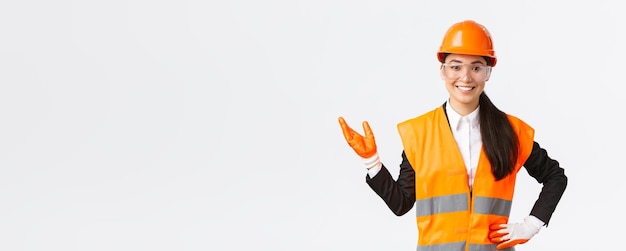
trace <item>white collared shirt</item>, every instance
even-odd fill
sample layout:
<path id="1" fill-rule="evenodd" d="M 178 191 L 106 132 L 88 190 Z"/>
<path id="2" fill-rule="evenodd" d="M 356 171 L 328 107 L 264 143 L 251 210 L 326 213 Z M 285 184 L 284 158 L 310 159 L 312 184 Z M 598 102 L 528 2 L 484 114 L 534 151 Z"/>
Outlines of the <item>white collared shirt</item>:
<path id="1" fill-rule="evenodd" d="M 468 183 L 471 189 L 473 183 L 482 145 L 482 140 L 480 131 L 479 116 L 479 107 L 466 116 L 462 116 L 455 111 L 451 106 L 448 99 L 446 106 L 446 111 L 451 130 L 464 161 L 468 176 Z"/>

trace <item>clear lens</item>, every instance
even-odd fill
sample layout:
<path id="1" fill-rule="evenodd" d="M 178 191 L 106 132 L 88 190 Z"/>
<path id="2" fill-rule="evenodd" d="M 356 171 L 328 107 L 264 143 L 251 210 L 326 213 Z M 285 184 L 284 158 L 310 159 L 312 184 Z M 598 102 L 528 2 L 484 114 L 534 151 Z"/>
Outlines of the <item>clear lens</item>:
<path id="1" fill-rule="evenodd" d="M 475 81 L 484 81 L 488 79 L 490 74 L 490 66 L 488 66 L 477 64 L 461 64 L 453 63 L 447 64 L 447 63 L 442 65 L 443 67 L 444 76 L 449 79 L 458 79 L 464 76 L 468 76 Z"/>

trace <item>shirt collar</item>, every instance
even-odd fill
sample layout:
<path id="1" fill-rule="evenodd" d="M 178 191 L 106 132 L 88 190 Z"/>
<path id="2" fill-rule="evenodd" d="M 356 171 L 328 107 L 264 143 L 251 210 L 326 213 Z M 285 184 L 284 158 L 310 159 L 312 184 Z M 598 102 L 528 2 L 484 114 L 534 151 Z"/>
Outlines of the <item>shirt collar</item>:
<path id="1" fill-rule="evenodd" d="M 446 112 L 448 116 L 448 120 L 451 128 L 458 130 L 460 125 L 464 118 L 465 118 L 469 119 L 470 125 L 473 127 L 477 127 L 479 124 L 479 110 L 480 106 L 479 106 L 473 111 L 469 114 L 465 116 L 462 116 L 455 111 L 451 106 L 449 100 L 447 102 L 446 108 Z"/>

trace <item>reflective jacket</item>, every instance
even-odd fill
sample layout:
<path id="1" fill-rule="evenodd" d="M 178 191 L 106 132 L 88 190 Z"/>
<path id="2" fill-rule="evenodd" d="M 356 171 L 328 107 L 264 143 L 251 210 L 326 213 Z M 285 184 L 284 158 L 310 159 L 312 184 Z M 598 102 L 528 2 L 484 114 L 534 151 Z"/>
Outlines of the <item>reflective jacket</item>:
<path id="1" fill-rule="evenodd" d="M 439 250 L 454 251 L 469 250 L 473 251 L 494 250 L 496 245 L 488 240 L 489 226 L 495 223 L 507 223 L 511 208 L 517 173 L 530 155 L 533 145 L 534 129 L 516 117 L 507 115 L 510 122 L 518 137 L 519 145 L 518 157 L 513 173 L 496 182 L 489 162 L 482 150 L 480 154 L 472 191 L 470 190 L 466 168 L 462 157 L 448 123 L 443 106 L 418 117 L 399 123 L 398 129 L 406 156 L 415 172 L 416 218 L 418 230 L 418 251 L 432 251 Z"/>

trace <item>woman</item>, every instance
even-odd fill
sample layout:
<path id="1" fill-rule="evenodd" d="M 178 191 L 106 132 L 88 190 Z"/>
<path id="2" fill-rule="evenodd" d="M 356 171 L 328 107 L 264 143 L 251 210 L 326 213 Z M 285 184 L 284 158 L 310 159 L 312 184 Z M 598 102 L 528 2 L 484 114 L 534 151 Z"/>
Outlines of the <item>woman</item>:
<path id="1" fill-rule="evenodd" d="M 366 181 L 396 215 L 403 215 L 415 206 L 418 231 L 418 250 L 514 250 L 515 245 L 525 243 L 547 225 L 567 185 L 567 177 L 557 161 L 549 157 L 546 151 L 534 140 L 534 129 L 518 118 L 500 111 L 489 99 L 483 90 L 497 62 L 490 33 L 485 27 L 471 20 L 453 24 L 446 33 L 436 57 L 441 62 L 440 73 L 450 97 L 440 106 L 426 113 L 397 124 L 403 147 L 399 177 L 395 181 L 378 157 L 374 136 L 367 122 L 363 122 L 364 136 L 351 129 L 342 117 L 338 118 L 346 141 L 363 160 L 368 171 Z M 517 174 L 523 166 L 543 187 L 530 213 L 522 223 L 508 223 Z"/>

